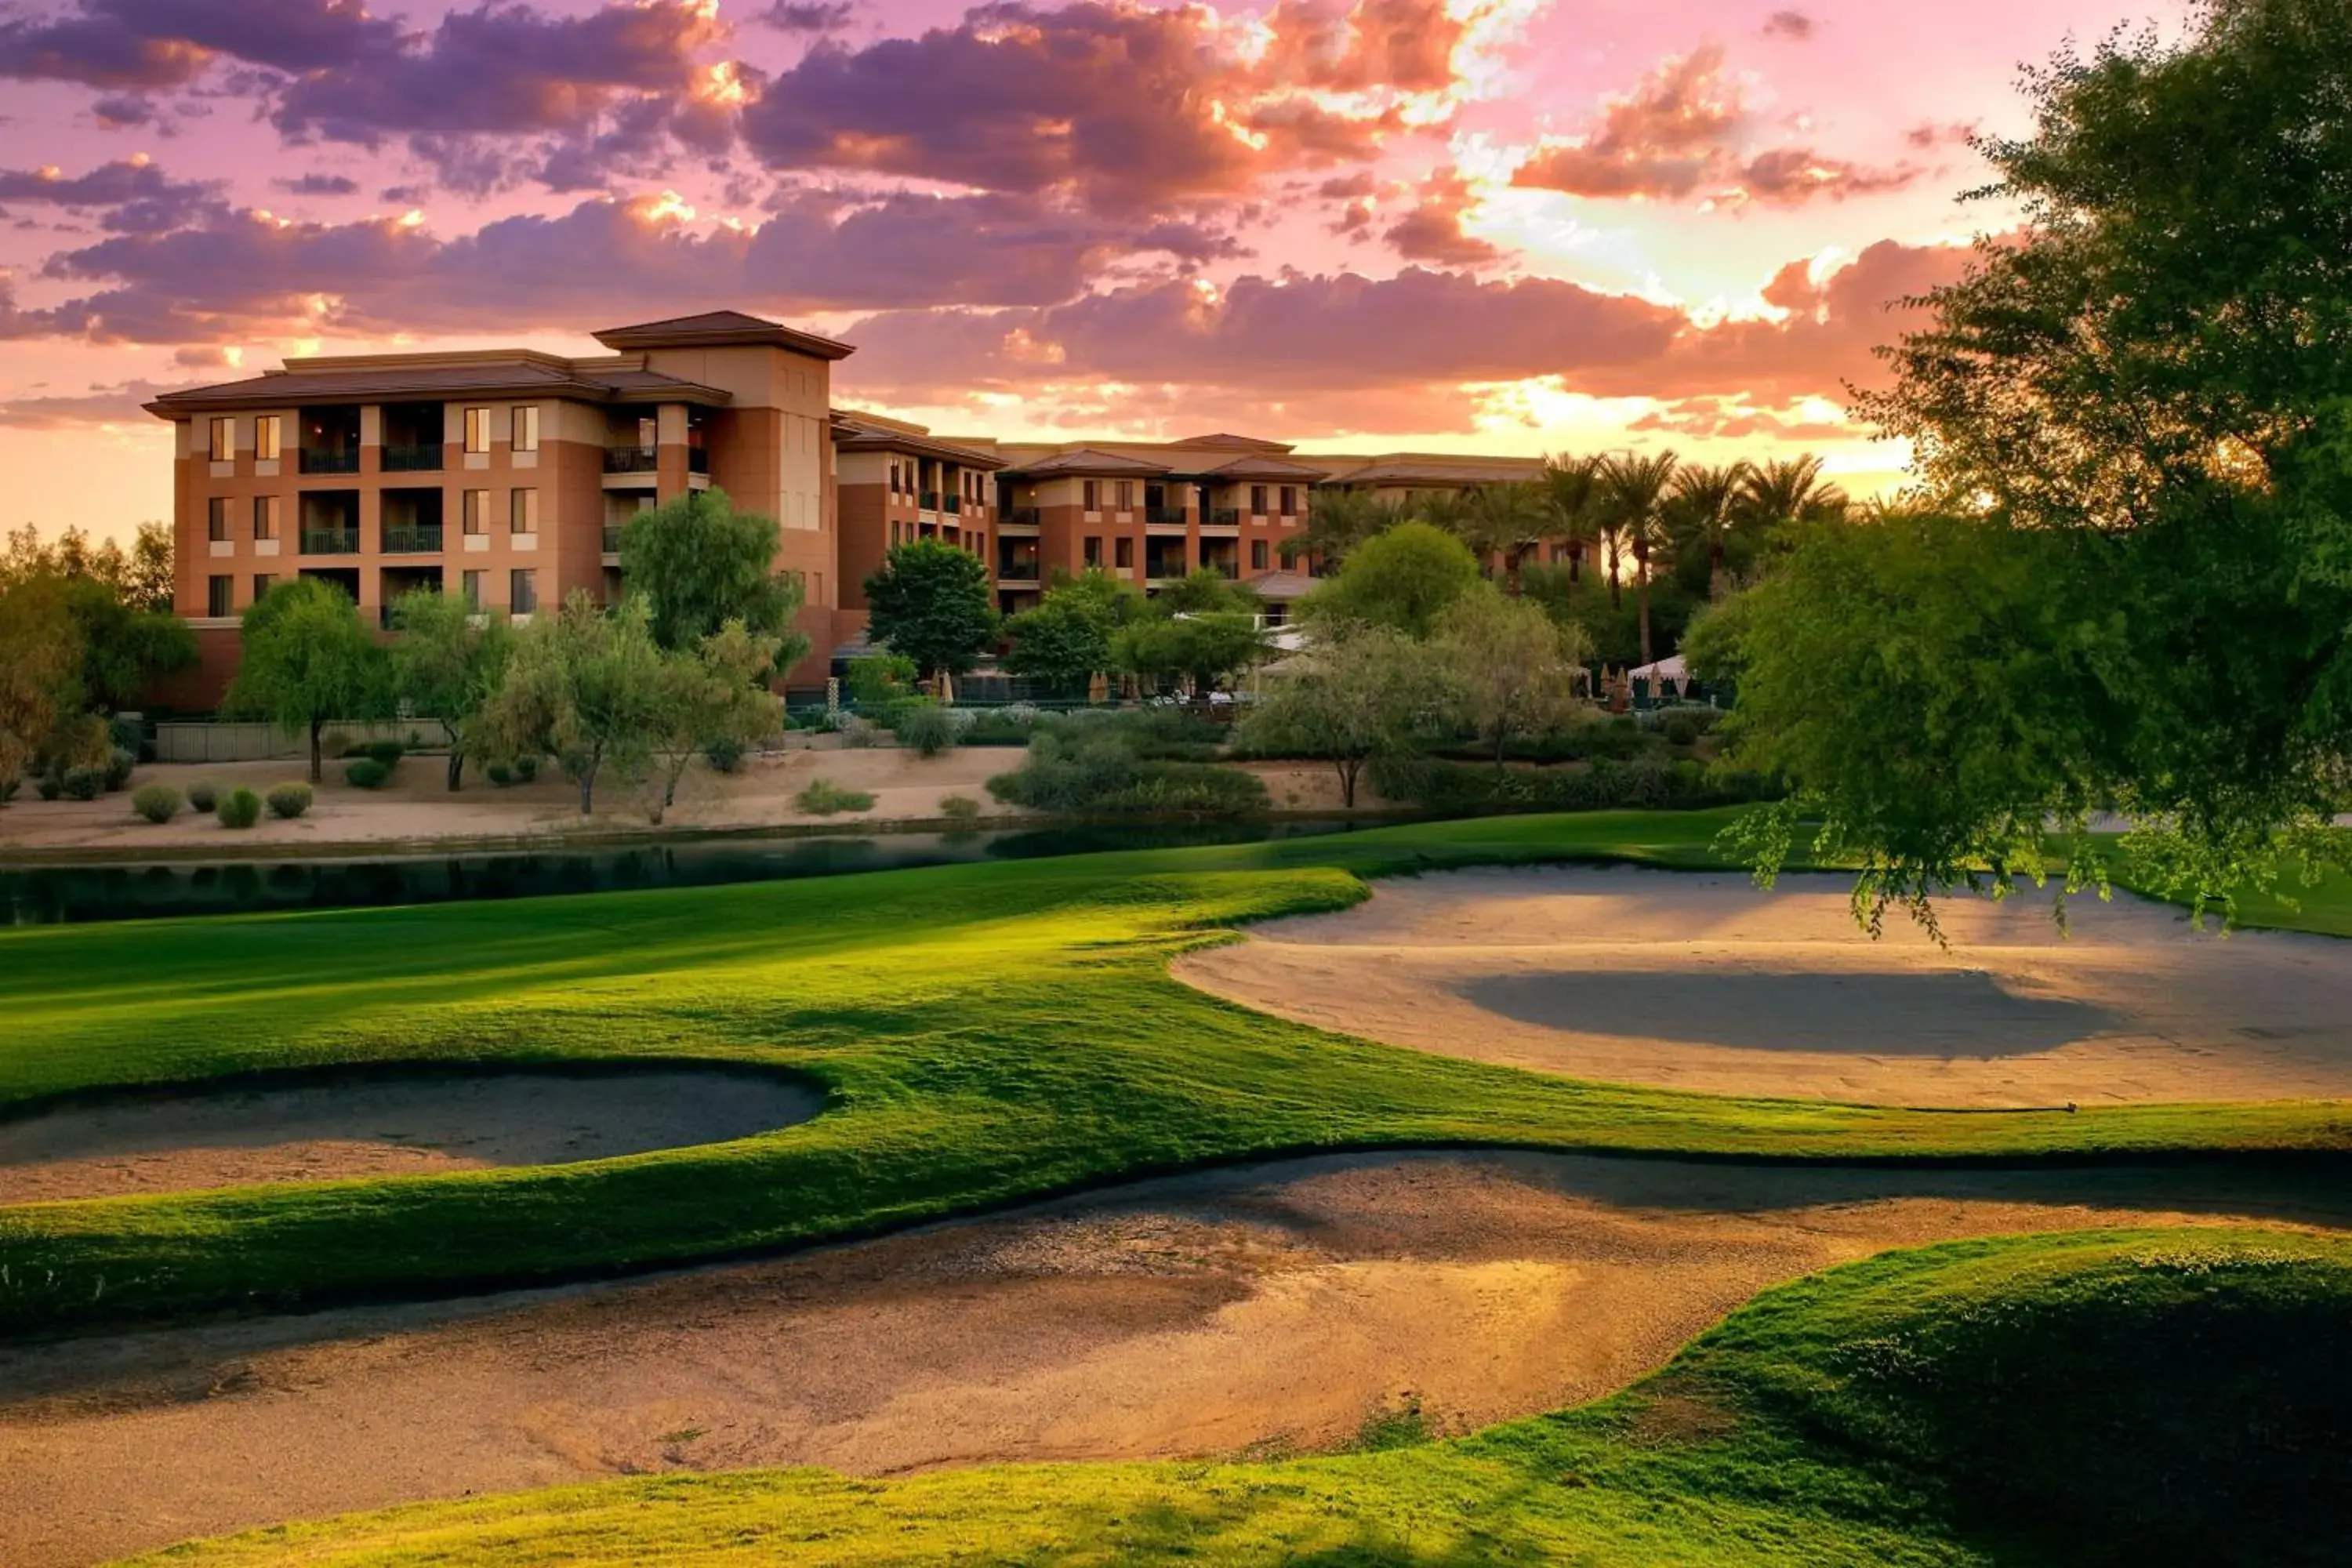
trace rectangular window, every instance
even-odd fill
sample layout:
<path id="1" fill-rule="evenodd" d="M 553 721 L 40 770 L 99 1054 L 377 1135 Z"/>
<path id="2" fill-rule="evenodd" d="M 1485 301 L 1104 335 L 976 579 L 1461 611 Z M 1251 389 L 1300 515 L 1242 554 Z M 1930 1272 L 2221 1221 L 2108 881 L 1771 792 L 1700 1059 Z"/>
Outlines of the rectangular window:
<path id="1" fill-rule="evenodd" d="M 1289 517 L 1297 515 L 1297 488 L 1292 486 L 1283 486 L 1280 490 L 1280 512 L 1283 517 Z"/>
<path id="2" fill-rule="evenodd" d="M 1250 488 L 1250 511 L 1253 516 L 1265 516 L 1266 511 L 1267 487 L 1261 485 L 1255 485 Z"/>
<path id="3" fill-rule="evenodd" d="M 1268 567 L 1269 549 L 1267 542 L 1264 541 L 1253 541 L 1251 546 L 1251 570 L 1264 572 Z"/>
<path id="4" fill-rule="evenodd" d="M 537 489 L 515 489 L 510 492 L 509 513 L 510 533 L 528 535 L 536 533 L 538 519 Z"/>
<path id="5" fill-rule="evenodd" d="M 490 448 L 490 410 L 486 407 L 467 407 L 464 411 L 464 450 L 468 454 L 488 453 Z"/>
<path id="6" fill-rule="evenodd" d="M 511 412 L 510 447 L 514 452 L 536 452 L 539 448 L 539 406 L 535 405 L 516 405 Z"/>
<path id="7" fill-rule="evenodd" d="M 1086 536 L 1083 541 L 1083 557 L 1085 567 L 1098 568 L 1102 563 L 1102 540 L 1100 536 Z"/>
<path id="8" fill-rule="evenodd" d="M 1131 481 L 1118 481 L 1117 486 L 1117 506 L 1119 510 L 1129 510 L 1132 509 L 1133 486 Z"/>
<path id="9" fill-rule="evenodd" d="M 468 570 L 461 573 L 461 592 L 465 603 L 469 609 L 478 610 L 481 607 L 482 584 L 484 574 L 478 570 Z"/>
<path id="10" fill-rule="evenodd" d="M 253 576 L 253 601 L 257 603 L 268 595 L 273 583 L 273 575 L 266 574 L 257 574 Z"/>
<path id="11" fill-rule="evenodd" d="M 209 422 L 209 457 L 213 462 L 231 461 L 234 455 L 234 441 L 235 421 L 233 417 L 214 417 Z"/>
<path id="12" fill-rule="evenodd" d="M 509 610 L 516 615 L 530 614 L 536 609 L 537 600 L 535 569 L 513 569 L 509 574 Z"/>
<path id="13" fill-rule="evenodd" d="M 280 416 L 257 416 L 255 421 L 255 456 L 257 460 L 275 461 L 280 458 L 281 428 Z"/>
<path id="14" fill-rule="evenodd" d="M 462 493 L 462 532 L 468 536 L 478 536 L 486 532 L 490 491 L 484 489 L 467 489 Z"/>
<path id="15" fill-rule="evenodd" d="M 1098 511 L 1099 508 L 1099 484 L 1097 480 L 1088 479 L 1082 481 L 1083 510 L 1089 512 Z"/>
<path id="16" fill-rule="evenodd" d="M 228 515 L 229 501 L 227 498 L 215 496 L 207 500 L 207 515 L 208 541 L 217 542 L 228 541 L 230 537 Z"/>
<path id="17" fill-rule="evenodd" d="M 1115 564 L 1123 569 L 1133 567 L 1133 542 L 1130 538 L 1121 537 L 1115 540 Z"/>
<path id="18" fill-rule="evenodd" d="M 207 616 L 215 618 L 226 617 L 233 614 L 233 577 L 228 575 L 213 575 L 207 578 Z"/>
<path id="19" fill-rule="evenodd" d="M 253 510 L 253 537 L 257 540 L 277 540 L 279 536 L 280 510 L 283 499 L 271 495 L 254 497 Z"/>

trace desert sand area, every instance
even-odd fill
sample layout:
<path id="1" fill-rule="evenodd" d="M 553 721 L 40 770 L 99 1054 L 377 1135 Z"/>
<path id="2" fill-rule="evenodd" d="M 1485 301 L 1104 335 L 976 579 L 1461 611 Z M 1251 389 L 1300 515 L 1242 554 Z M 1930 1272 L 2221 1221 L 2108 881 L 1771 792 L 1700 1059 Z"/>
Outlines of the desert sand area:
<path id="1" fill-rule="evenodd" d="M 1187 1175 L 796 1256 L 601 1285 L 133 1332 L 0 1349 L 0 1559 L 21 1568 L 87 1563 L 194 1535 L 421 1499 L 653 1471 L 813 1463 L 873 1476 L 982 1461 L 1313 1451 L 1347 1443 L 1370 1418 L 1415 1408 L 1434 1431 L 1452 1433 L 1606 1394 L 1662 1364 L 1681 1343 L 1766 1286 L 1892 1247 L 1996 1232 L 2250 1221 L 2338 1228 L 2352 1224 L 2352 1195 L 2319 1199 L 2297 1173 L 2213 1166 L 1950 1172 L 1753 1167 L 1508 1152 L 1323 1157 Z"/>
<path id="2" fill-rule="evenodd" d="M 86 802 L 37 800 L 26 791 L 0 812 L 0 864 L 17 853 L 27 860 L 137 861 L 156 856 L 310 854 L 460 843 L 822 827 L 851 832 L 873 824 L 940 820 L 944 800 L 958 795 L 977 803 L 984 817 L 1013 822 L 1035 815 L 989 796 L 985 779 L 1020 766 L 1023 751 L 1003 746 L 960 748 L 929 759 L 894 746 L 847 748 L 830 738 L 746 760 L 736 773 L 719 773 L 697 763 L 681 779 L 677 801 L 656 828 L 635 794 L 616 775 L 599 782 L 593 816 L 579 814 L 576 788 L 550 765 L 530 784 L 493 786 L 469 768 L 459 792 L 446 790 L 446 760 L 429 753 L 403 759 L 389 784 L 371 792 L 344 783 L 341 762 L 331 763 L 308 815 L 287 821 L 267 815 L 249 830 L 225 829 L 211 814 L 186 810 L 166 825 L 152 825 L 132 814 L 128 790 Z M 130 785 L 212 784 L 222 793 L 242 784 L 257 792 L 306 776 L 305 761 L 280 760 L 254 763 L 142 765 Z M 1344 816 L 1333 769 L 1323 763 L 1253 763 L 1276 811 Z M 870 811 L 819 816 L 798 810 L 796 795 L 818 779 L 877 797 Z M 1362 794 L 1359 811 L 1386 808 Z"/>
<path id="3" fill-rule="evenodd" d="M 287 1087 L 240 1087 L 66 1106 L 0 1122 L 0 1204 L 139 1194 L 282 1181 L 425 1173 L 445 1170 L 573 1162 L 737 1139 L 807 1121 L 824 1107 L 822 1091 L 774 1074 L 691 1068 L 588 1074 L 520 1071 L 373 1079 Z"/>
<path id="4" fill-rule="evenodd" d="M 2339 941 L 2313 935 L 2196 930 L 2179 910 L 2127 894 L 2071 900 L 2069 932 L 2053 926 L 2048 896 L 1944 900 L 1945 950 L 1897 912 L 1874 942 L 1855 927 L 1844 876 L 1786 876 L 1768 893 L 1742 876 L 1612 868 L 1474 869 L 1378 882 L 1370 900 L 1348 911 L 1260 924 L 1238 943 L 1184 955 L 1174 972 L 1213 994 L 1317 1026 L 1428 1051 L 1601 1080 L 1701 1090 L 1921 1107 L 1988 1109 L 2136 1101 L 2248 1100 L 2352 1096 L 2352 964 Z"/>

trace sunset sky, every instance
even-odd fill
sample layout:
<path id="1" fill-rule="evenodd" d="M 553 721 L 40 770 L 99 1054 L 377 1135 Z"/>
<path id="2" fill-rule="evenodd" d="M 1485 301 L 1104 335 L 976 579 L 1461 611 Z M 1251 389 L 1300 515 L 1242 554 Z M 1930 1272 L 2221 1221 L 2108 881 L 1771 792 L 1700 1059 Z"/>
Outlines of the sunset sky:
<path id="1" fill-rule="evenodd" d="M 1819 450 L 1856 490 L 1885 486 L 1903 458 L 1843 420 L 1844 384 L 1875 377 L 1869 348 L 1899 328 L 1885 304 L 1956 274 L 1969 235 L 2007 226 L 2011 214 L 1954 198 L 1987 176 L 1966 134 L 2023 129 L 2017 67 L 2126 22 L 2178 30 L 2183 0 L 1333 0 L 1327 4 L 961 5 L 937 0 L 531 0 L 481 5 L 346 0 L 0 0 L 0 521 L 118 535 L 170 508 L 168 428 L 137 409 L 159 390 L 255 373 L 290 354 L 499 344 L 595 353 L 588 330 L 728 305 L 781 317 L 857 344 L 835 373 L 836 397 L 958 432 L 1166 437 L 1231 428 L 1333 448 L 1536 451 L 1664 446 L 1711 458 Z"/>

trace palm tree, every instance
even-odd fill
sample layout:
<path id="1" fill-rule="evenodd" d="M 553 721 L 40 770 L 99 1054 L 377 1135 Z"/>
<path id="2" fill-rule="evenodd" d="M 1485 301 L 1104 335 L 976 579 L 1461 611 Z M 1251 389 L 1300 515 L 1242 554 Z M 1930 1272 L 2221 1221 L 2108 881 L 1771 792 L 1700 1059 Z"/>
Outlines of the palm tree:
<path id="1" fill-rule="evenodd" d="M 1451 528 L 1483 562 L 1491 555 L 1501 554 L 1509 587 L 1516 593 L 1522 553 L 1543 536 L 1547 515 L 1536 486 L 1530 483 L 1496 483 L 1478 487 L 1465 496 L 1451 520 Z"/>
<path id="2" fill-rule="evenodd" d="M 1749 476 L 1749 465 L 1743 460 L 1726 465 L 1687 465 L 1674 474 L 1671 489 L 1673 507 L 1678 531 L 1692 543 L 1702 544 L 1706 552 L 1706 589 L 1710 601 L 1716 596 L 1717 574 L 1724 563 L 1726 536 Z"/>
<path id="3" fill-rule="evenodd" d="M 1319 486 L 1309 491 L 1307 523 L 1300 532 L 1281 542 L 1278 548 L 1286 563 L 1302 555 L 1313 556 L 1327 567 L 1336 568 L 1358 544 L 1418 514 L 1410 500 L 1376 496 L 1365 490 Z"/>
<path id="4" fill-rule="evenodd" d="M 1649 563 L 1652 549 L 1666 542 L 1664 515 L 1665 496 L 1679 462 L 1673 453 L 1662 453 L 1648 458 L 1627 453 L 1608 458 L 1602 468 L 1603 512 L 1612 545 L 1612 599 L 1616 584 L 1615 557 L 1619 540 L 1634 559 L 1641 659 L 1644 665 L 1654 662 L 1649 606 Z"/>
<path id="5" fill-rule="evenodd" d="M 1570 584 L 1580 580 L 1581 552 L 1593 539 L 1601 491 L 1601 476 L 1603 461 L 1600 456 L 1546 458 L 1540 484 L 1549 521 L 1549 533 L 1561 541 L 1568 552 L 1568 574 Z"/>
<path id="6" fill-rule="evenodd" d="M 1734 527 L 1752 530 L 1761 541 L 1769 542 L 1782 530 L 1797 522 L 1832 520 L 1843 516 L 1851 503 L 1843 489 L 1822 479 L 1822 459 L 1808 455 L 1795 458 L 1776 460 L 1751 468 L 1735 510 Z"/>

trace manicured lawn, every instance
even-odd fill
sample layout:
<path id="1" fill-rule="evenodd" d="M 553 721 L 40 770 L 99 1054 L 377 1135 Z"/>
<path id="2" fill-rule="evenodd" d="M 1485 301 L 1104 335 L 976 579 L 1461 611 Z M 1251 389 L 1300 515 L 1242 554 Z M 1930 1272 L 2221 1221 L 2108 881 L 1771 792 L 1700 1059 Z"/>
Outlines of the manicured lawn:
<path id="1" fill-rule="evenodd" d="M 2352 1316 L 2352 1242 L 2258 1231 L 2143 1230 L 1969 1242 L 1884 1256 L 1770 1291 L 1690 1345 L 1666 1370 L 1621 1396 L 1448 1441 L 1281 1463 L 1101 1464 L 987 1468 L 871 1482 L 811 1470 L 666 1477 L 445 1503 L 255 1532 L 142 1560 L 157 1564 L 527 1568 L 551 1563 L 859 1567 L 889 1563 L 1438 1565 L 2299 1563 L 2337 1563 L 2352 1510 L 2345 1458 L 2352 1376 L 2342 1331 Z"/>
<path id="2" fill-rule="evenodd" d="M 0 1108 L 118 1086 L 354 1063 L 708 1060 L 796 1069 L 827 1087 L 830 1109 L 812 1122 L 759 1138 L 572 1165 L 21 1206 L 0 1210 L 0 1333 L 590 1275 L 834 1237 L 1160 1169 L 1321 1149 L 1459 1143 L 1779 1158 L 2009 1159 L 2219 1151 L 2343 1151 L 2352 1146 L 2352 1108 L 2343 1103 L 2128 1107 L 2081 1111 L 1959 1114 L 1717 1097 L 1580 1083 L 1354 1041 L 1272 1019 L 1206 997 L 1166 976 L 1168 956 L 1249 920 L 1344 906 L 1364 893 L 1359 877 L 1461 864 L 1601 857 L 1705 866 L 1722 813 L 1499 818 L 1249 846 L 959 867 L 722 889 L 37 930 L 0 936 Z"/>

